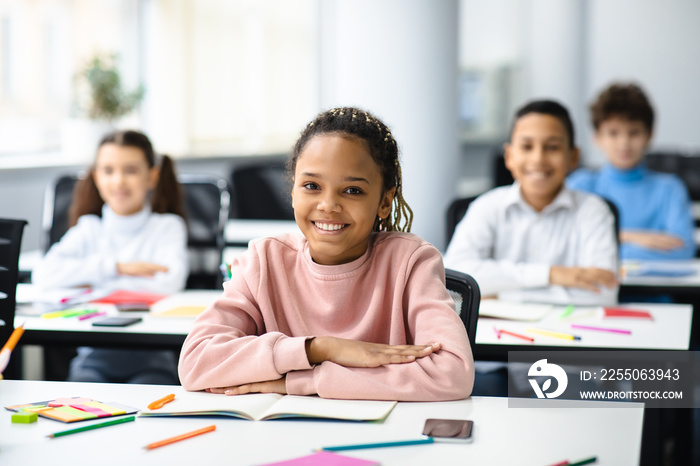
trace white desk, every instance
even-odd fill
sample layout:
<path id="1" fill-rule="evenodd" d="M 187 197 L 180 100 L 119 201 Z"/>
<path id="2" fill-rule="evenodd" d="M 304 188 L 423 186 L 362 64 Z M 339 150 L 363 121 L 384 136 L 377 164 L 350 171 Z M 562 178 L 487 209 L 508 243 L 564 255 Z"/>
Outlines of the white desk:
<path id="1" fill-rule="evenodd" d="M 632 261 L 623 263 L 623 270 L 634 266 L 641 267 L 651 267 L 657 269 L 673 271 L 678 270 L 693 269 L 696 273 L 692 275 L 677 277 L 651 276 L 621 276 L 621 287 L 625 288 L 638 287 L 666 289 L 672 288 L 681 289 L 685 289 L 691 291 L 695 288 L 700 292 L 700 259 L 692 259 L 694 260 L 667 262 L 646 262 Z"/>
<path id="2" fill-rule="evenodd" d="M 97 327 L 92 325 L 93 318 L 81 321 L 76 317 L 47 319 L 37 315 L 32 315 L 32 307 L 20 307 L 15 318 L 15 327 L 24 322 L 25 332 L 19 344 L 35 344 L 39 345 L 54 344 L 76 346 L 82 345 L 104 347 L 162 348 L 179 350 L 190 330 L 194 317 L 164 317 L 146 312 L 134 312 L 118 313 L 113 310 L 113 315 L 142 317 L 143 321 L 126 327 Z M 167 298 L 171 302 L 181 297 L 181 305 L 208 304 L 223 293 L 218 290 L 187 290 Z"/>
<path id="3" fill-rule="evenodd" d="M 288 233 L 300 233 L 295 221 L 291 220 L 258 220 L 236 219 L 228 219 L 224 232 L 225 242 L 227 245 L 240 246 L 245 247 L 251 239 Z"/>
<path id="4" fill-rule="evenodd" d="M 576 307 L 574 312 L 564 320 L 559 317 L 564 310 L 564 306 L 552 306 L 552 311 L 538 322 L 528 322 L 480 317 L 477 326 L 476 344 L 500 345 L 550 346 L 587 349 L 592 348 L 634 349 L 655 350 L 688 350 L 690 338 L 692 314 L 692 306 L 687 304 L 666 304 L 637 303 L 620 305 L 619 307 L 648 310 L 652 313 L 654 320 L 640 319 L 602 319 L 597 315 L 595 307 Z M 541 328 L 581 336 L 581 340 L 570 340 L 529 333 L 524 330 L 529 327 Z M 632 330 L 631 335 L 570 328 L 571 324 L 578 324 Z M 530 343 L 518 338 L 503 334 L 499 340 L 493 327 L 512 331 L 535 338 L 534 342 Z"/>
<path id="5" fill-rule="evenodd" d="M 364 423 L 305 420 L 267 421 L 257 422 L 224 418 L 139 418 L 132 422 L 53 439 L 46 438 L 47 434 L 77 426 L 44 419 L 30 425 L 10 424 L 11 412 L 3 409 L 0 415 L 0 460 L 1 464 L 52 465 L 189 465 L 251 465 L 304 456 L 319 446 L 419 438 L 425 419 L 433 417 L 470 419 L 474 421 L 474 442 L 467 444 L 438 444 L 340 452 L 349 456 L 378 460 L 383 466 L 444 465 L 549 465 L 565 459 L 580 459 L 595 455 L 600 466 L 638 465 L 640 458 L 643 404 L 624 404 L 628 408 L 613 409 L 614 403 L 579 402 L 581 408 L 509 408 L 506 398 L 475 397 L 467 400 L 438 403 L 399 403 L 384 423 Z M 13 381 L 0 381 L 0 402 L 3 406 L 49 399 L 60 396 L 85 396 L 104 401 L 116 401 L 139 408 L 177 389 L 165 386 Z M 203 427 L 216 423 L 217 431 L 150 451 L 142 449 L 145 444 Z"/>

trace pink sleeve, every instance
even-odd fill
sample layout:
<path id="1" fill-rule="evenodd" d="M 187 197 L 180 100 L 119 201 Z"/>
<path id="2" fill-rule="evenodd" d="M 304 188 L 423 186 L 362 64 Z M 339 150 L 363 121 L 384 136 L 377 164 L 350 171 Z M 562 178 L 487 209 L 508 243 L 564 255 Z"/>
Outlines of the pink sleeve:
<path id="1" fill-rule="evenodd" d="M 247 383 L 279 379 L 288 371 L 310 369 L 305 349 L 306 337 L 289 337 L 279 332 L 266 332 L 264 321 L 251 286 L 257 287 L 260 282 L 260 268 L 252 247 L 251 254 L 246 254 L 232 265 L 232 279 L 224 285 L 224 294 L 209 308 L 197 318 L 182 348 L 178 369 L 181 382 L 185 389 L 190 390 L 235 386 Z"/>
<path id="2" fill-rule="evenodd" d="M 474 380 L 474 368 L 471 350 L 464 326 L 454 309 L 452 300 L 445 288 L 442 258 L 434 247 L 427 245 L 416 250 L 408 264 L 405 290 L 403 300 L 407 315 L 407 344 L 428 344 L 439 341 L 443 348 L 438 352 L 410 363 L 388 365 L 377 368 L 348 368 L 328 361 L 311 369 L 287 373 L 286 384 L 288 393 L 297 395 L 316 394 L 325 398 L 413 401 L 441 401 L 467 398 L 471 393 Z"/>

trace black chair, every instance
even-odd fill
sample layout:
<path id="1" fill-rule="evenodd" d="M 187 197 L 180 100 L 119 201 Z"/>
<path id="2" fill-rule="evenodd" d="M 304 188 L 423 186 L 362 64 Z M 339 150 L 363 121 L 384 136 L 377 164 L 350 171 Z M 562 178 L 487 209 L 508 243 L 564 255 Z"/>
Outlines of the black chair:
<path id="1" fill-rule="evenodd" d="M 14 320 L 16 304 L 16 291 L 18 280 L 18 264 L 22 237 L 24 228 L 27 223 L 25 220 L 5 219 L 0 217 L 0 345 L 4 344 L 9 338 L 14 329 Z M 19 378 L 20 373 L 18 359 L 14 358 L 6 370 L 4 376 L 8 378 Z"/>
<path id="2" fill-rule="evenodd" d="M 194 175 L 184 174 L 179 176 L 186 205 L 188 228 L 188 247 L 190 255 L 190 271 L 187 284 L 187 289 L 216 289 L 221 287 L 223 279 L 219 269 L 222 259 L 224 244 L 224 229 L 229 216 L 230 198 L 228 184 L 225 179 L 201 175 Z"/>
<path id="3" fill-rule="evenodd" d="M 673 174 L 679 177 L 687 187 L 691 200 L 696 202 L 700 200 L 700 155 L 695 156 L 676 152 L 652 152 L 645 156 L 647 168 L 655 171 Z"/>
<path id="4" fill-rule="evenodd" d="M 474 197 L 461 198 L 453 200 L 448 207 L 446 214 L 446 240 L 445 244 L 449 245 L 457 225 L 465 215 L 471 202 L 475 200 L 477 196 L 472 196 Z"/>
<path id="5" fill-rule="evenodd" d="M 290 220 L 294 220 L 294 214 L 291 204 L 290 188 L 287 178 L 285 162 L 281 160 L 273 160 L 233 167 L 232 179 L 234 202 L 231 212 L 231 217 L 239 219 Z"/>
<path id="6" fill-rule="evenodd" d="M 224 228 L 229 215 L 230 199 L 228 184 L 225 179 L 202 175 L 183 174 L 178 177 L 183 189 L 188 226 L 188 248 L 190 252 L 190 272 L 187 287 L 215 289 L 221 286 L 222 278 L 219 270 L 224 244 Z M 42 244 L 45 252 L 64 235 L 68 228 L 68 211 L 72 201 L 74 188 L 81 175 L 75 173 L 60 176 L 47 187 L 44 200 L 44 211 L 42 223 Z"/>
<path id="7" fill-rule="evenodd" d="M 456 310 L 465 326 L 473 354 L 475 342 L 479 308 L 481 298 L 479 286 L 472 276 L 467 274 L 450 269 L 446 269 L 446 286 L 455 303 Z"/>
<path id="8" fill-rule="evenodd" d="M 50 183 L 45 190 L 42 223 L 42 231 L 41 244 L 44 254 L 54 243 L 58 242 L 68 229 L 68 213 L 73 197 L 73 191 L 78 180 L 84 175 L 80 173 L 60 175 Z"/>
<path id="9" fill-rule="evenodd" d="M 494 149 L 492 161 L 492 174 L 493 186 L 496 187 L 513 184 L 514 180 L 510 171 L 506 168 L 503 147 L 499 147 Z"/>

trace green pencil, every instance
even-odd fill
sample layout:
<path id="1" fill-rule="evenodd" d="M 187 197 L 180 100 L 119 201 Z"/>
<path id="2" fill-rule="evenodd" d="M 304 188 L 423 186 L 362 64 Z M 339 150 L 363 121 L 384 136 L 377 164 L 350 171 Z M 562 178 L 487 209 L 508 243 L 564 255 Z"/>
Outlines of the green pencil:
<path id="1" fill-rule="evenodd" d="M 102 423 L 90 425 L 74 429 L 59 432 L 48 435 L 48 437 L 53 438 L 72 434 L 90 430 L 105 427 L 135 420 L 135 416 L 131 416 L 123 418 L 117 419 Z"/>
<path id="2" fill-rule="evenodd" d="M 572 314 L 575 309 L 573 305 L 568 305 L 564 310 L 560 316 L 562 319 L 567 317 Z"/>
<path id="3" fill-rule="evenodd" d="M 589 464 L 593 463 L 597 461 L 597 457 L 593 457 L 589 458 L 570 463 L 570 466 L 580 466 Z"/>

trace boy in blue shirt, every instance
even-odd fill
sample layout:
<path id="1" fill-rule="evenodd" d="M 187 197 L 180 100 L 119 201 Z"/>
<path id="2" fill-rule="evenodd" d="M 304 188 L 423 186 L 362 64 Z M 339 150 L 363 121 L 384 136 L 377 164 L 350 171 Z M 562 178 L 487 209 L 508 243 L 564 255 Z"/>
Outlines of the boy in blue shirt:
<path id="1" fill-rule="evenodd" d="M 592 121 L 595 131 L 595 142 L 609 160 L 599 171 L 580 169 L 568 177 L 567 184 L 570 189 L 589 191 L 611 200 L 618 208 L 620 216 L 620 255 L 623 260 L 671 260 L 690 259 L 695 256 L 695 245 L 693 239 L 694 224 L 688 192 L 682 181 L 674 175 L 651 171 L 646 168 L 643 160 L 653 133 L 654 111 L 643 91 L 637 85 L 616 83 L 604 90 L 591 106 Z"/>

